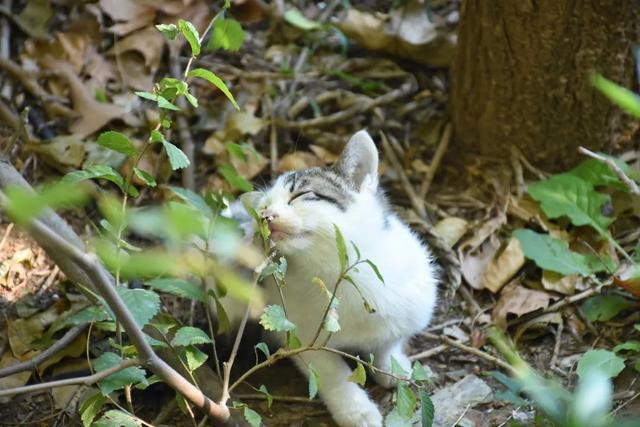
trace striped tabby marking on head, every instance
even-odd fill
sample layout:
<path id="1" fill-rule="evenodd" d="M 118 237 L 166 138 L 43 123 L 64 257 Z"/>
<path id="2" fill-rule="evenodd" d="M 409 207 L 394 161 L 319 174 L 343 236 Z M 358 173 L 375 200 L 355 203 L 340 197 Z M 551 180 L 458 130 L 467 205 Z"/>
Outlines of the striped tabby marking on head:
<path id="1" fill-rule="evenodd" d="M 349 184 L 340 176 L 331 169 L 312 168 L 304 170 L 292 172 L 285 177 L 284 185 L 289 187 L 290 193 L 297 193 L 305 191 L 312 191 L 319 200 L 323 200 L 333 204 L 341 210 L 345 211 L 349 204 L 353 202 L 353 197 L 349 191 Z"/>

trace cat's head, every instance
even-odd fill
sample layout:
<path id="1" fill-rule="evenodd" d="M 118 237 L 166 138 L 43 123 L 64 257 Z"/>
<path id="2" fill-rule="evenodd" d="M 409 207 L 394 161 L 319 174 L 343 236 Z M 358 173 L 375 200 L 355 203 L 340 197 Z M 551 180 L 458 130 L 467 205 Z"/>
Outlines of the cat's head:
<path id="1" fill-rule="evenodd" d="M 372 139 L 365 130 L 361 130 L 351 137 L 335 165 L 327 168 L 312 168 L 283 174 L 268 188 L 263 191 L 245 195 L 258 214 L 267 221 L 271 231 L 271 239 L 285 255 L 308 248 L 319 241 L 334 242 L 335 234 L 333 224 L 340 226 L 361 222 L 363 226 L 372 215 L 372 210 L 379 210 L 377 193 L 378 187 L 378 152 Z"/>

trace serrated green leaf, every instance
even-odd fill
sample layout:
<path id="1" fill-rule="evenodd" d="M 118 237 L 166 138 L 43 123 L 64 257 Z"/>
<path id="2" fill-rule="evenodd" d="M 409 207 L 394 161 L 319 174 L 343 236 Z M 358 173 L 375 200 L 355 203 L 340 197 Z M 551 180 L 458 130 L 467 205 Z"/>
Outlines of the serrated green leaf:
<path id="1" fill-rule="evenodd" d="M 200 68 L 197 68 L 189 72 L 188 77 L 198 77 L 206 80 L 221 90 L 224 94 L 230 101 L 237 110 L 241 110 L 240 109 L 235 99 L 222 79 L 221 79 L 216 75 L 212 72 L 208 70 Z"/>
<path id="2" fill-rule="evenodd" d="M 341 271 L 345 271 L 348 263 L 349 262 L 344 238 L 341 232 L 337 226 L 333 223 L 335 233 L 335 237 L 339 260 L 339 264 L 341 268 Z"/>
<path id="3" fill-rule="evenodd" d="M 411 379 L 415 381 L 427 381 L 429 380 L 429 376 L 424 367 L 419 361 L 416 361 L 413 366 L 411 374 Z"/>
<path id="4" fill-rule="evenodd" d="M 156 181 L 154 177 L 152 175 L 145 171 L 136 167 L 134 167 L 134 171 L 136 176 L 146 183 L 149 187 L 155 187 L 156 185 Z"/>
<path id="5" fill-rule="evenodd" d="M 120 296 L 140 328 L 144 327 L 160 310 L 160 298 L 155 292 L 144 289 L 131 289 L 119 287 L 115 290 Z"/>
<path id="6" fill-rule="evenodd" d="M 172 345 L 178 347 L 183 346 L 185 347 L 191 345 L 207 344 L 212 343 L 211 338 L 202 330 L 196 327 L 188 326 L 182 326 L 176 333 L 172 341 Z"/>
<path id="7" fill-rule="evenodd" d="M 536 200 L 540 202 L 543 210 L 548 217 L 553 219 L 563 216 L 568 217 L 575 226 L 589 225 L 602 234 L 604 234 L 607 227 L 612 223 L 614 219 L 603 215 L 601 210 L 603 205 L 611 200 L 610 196 L 596 191 L 591 184 L 576 176 L 564 174 L 553 176 L 549 179 L 532 184 L 528 188 L 529 194 Z"/>
<path id="8" fill-rule="evenodd" d="M 348 381 L 364 386 L 364 385 L 366 381 L 366 372 L 362 363 L 358 362 L 356 368 L 347 379 Z"/>
<path id="9" fill-rule="evenodd" d="M 629 300 L 619 295 L 597 295 L 585 301 L 581 306 L 581 308 L 588 320 L 592 322 L 599 321 L 607 321 L 612 319 L 624 310 L 631 308 L 634 304 Z"/>
<path id="10" fill-rule="evenodd" d="M 206 302 L 206 298 L 200 286 L 191 282 L 182 279 L 174 278 L 157 278 L 146 282 L 147 285 L 156 290 L 181 297 L 202 302 Z"/>
<path id="11" fill-rule="evenodd" d="M 253 191 L 253 185 L 248 181 L 244 178 L 240 176 L 232 165 L 228 164 L 224 164 L 219 166 L 218 170 L 225 179 L 230 184 L 235 188 L 245 192 Z"/>
<path id="12" fill-rule="evenodd" d="M 306 17 L 296 8 L 292 8 L 285 12 L 284 17 L 285 21 L 291 25 L 303 30 L 308 31 L 315 30 L 321 28 L 322 26 L 321 24 Z"/>
<path id="13" fill-rule="evenodd" d="M 184 152 L 177 147 L 173 144 L 166 140 L 162 142 L 162 143 L 168 156 L 171 166 L 172 170 L 175 170 L 185 168 L 190 165 L 190 161 Z"/>
<path id="14" fill-rule="evenodd" d="M 291 331 L 295 329 L 295 324 L 288 320 L 285 315 L 283 308 L 279 305 L 270 305 L 265 308 L 263 313 L 260 317 L 259 323 L 263 326 L 265 330 L 274 331 Z"/>
<path id="15" fill-rule="evenodd" d="M 268 391 L 268 390 L 265 385 L 261 385 L 258 390 L 260 392 L 264 394 L 267 400 L 268 409 L 269 408 L 271 408 L 273 401 L 273 397 Z"/>
<path id="16" fill-rule="evenodd" d="M 320 380 L 319 375 L 315 369 L 314 369 L 310 363 L 308 366 L 309 376 L 308 381 L 308 385 L 309 399 L 315 398 L 318 392 Z"/>
<path id="17" fill-rule="evenodd" d="M 244 39 L 244 32 L 240 23 L 234 19 L 230 18 L 218 18 L 215 22 L 213 29 L 212 35 L 207 46 L 210 49 L 222 49 L 230 51 L 235 51 L 239 50 L 243 43 Z"/>
<path id="18" fill-rule="evenodd" d="M 598 370 L 609 378 L 614 378 L 625 368 L 624 359 L 618 356 L 614 353 L 610 351 L 601 349 L 589 350 L 583 355 L 578 363 L 576 374 L 582 379 L 591 371 Z"/>
<path id="19" fill-rule="evenodd" d="M 159 31 L 169 40 L 174 40 L 180 32 L 178 28 L 175 24 L 159 24 L 154 26 Z"/>
<path id="20" fill-rule="evenodd" d="M 396 408 L 400 416 L 405 419 L 412 419 L 415 413 L 417 404 L 417 400 L 415 395 L 409 386 L 404 382 L 399 382 L 397 387 Z"/>
<path id="21" fill-rule="evenodd" d="M 367 259 L 365 260 L 364 260 L 371 268 L 374 272 L 382 284 L 385 284 L 384 279 L 379 270 L 377 266 L 371 260 Z"/>
<path id="22" fill-rule="evenodd" d="M 264 354 L 267 359 L 270 357 L 270 352 L 268 347 L 266 343 L 262 342 L 259 342 L 259 343 L 255 345 L 255 348 L 259 350 Z"/>
<path id="23" fill-rule="evenodd" d="M 137 419 L 122 411 L 118 410 L 109 410 L 97 421 L 91 427 L 141 427 L 142 423 Z"/>
<path id="24" fill-rule="evenodd" d="M 178 23 L 178 27 L 181 32 L 189 44 L 191 48 L 192 52 L 192 56 L 196 57 L 200 54 L 201 48 L 198 31 L 192 23 L 188 21 L 180 19 Z"/>
<path id="25" fill-rule="evenodd" d="M 262 425 L 262 421 L 261 417 L 258 413 L 247 406 L 245 405 L 243 409 L 243 415 L 246 421 L 253 427 L 259 427 Z"/>
<path id="26" fill-rule="evenodd" d="M 613 348 L 613 352 L 627 351 L 640 352 L 640 341 L 632 340 L 624 342 L 618 345 Z"/>
<path id="27" fill-rule="evenodd" d="M 137 151 L 132 143 L 127 136 L 121 133 L 113 131 L 106 131 L 98 136 L 97 143 L 102 146 L 117 152 L 130 156 L 137 154 Z"/>
<path id="28" fill-rule="evenodd" d="M 194 371 L 204 364 L 208 358 L 208 355 L 200 350 L 196 347 L 192 346 L 188 346 L 186 347 L 182 347 L 177 350 L 181 358 L 184 362 L 189 370 L 192 372 Z"/>
<path id="29" fill-rule="evenodd" d="M 132 384 L 146 381 L 145 376 L 145 371 L 139 367 L 132 366 L 110 375 L 99 382 L 101 393 L 105 396 L 116 390 L 123 388 L 126 384 Z M 111 352 L 105 352 L 93 361 L 93 366 L 96 372 L 100 372 L 120 364 L 124 360 L 118 355 Z"/>
<path id="30" fill-rule="evenodd" d="M 83 401 L 78 411 L 80 414 L 81 420 L 84 427 L 89 427 L 106 402 L 107 398 L 100 393 L 96 393 Z"/>
<path id="31" fill-rule="evenodd" d="M 613 102 L 626 112 L 637 118 L 640 118 L 640 97 L 633 92 L 611 81 L 599 74 L 595 74 L 592 78 L 592 84 Z"/>
<path id="32" fill-rule="evenodd" d="M 420 390 L 421 412 L 421 427 L 432 427 L 434 419 L 435 413 L 435 409 L 432 401 L 429 396 L 425 390 Z"/>
<path id="33" fill-rule="evenodd" d="M 613 270 L 615 267 L 612 260 L 607 257 L 599 258 L 593 255 L 585 255 L 574 252 L 569 249 L 568 243 L 546 234 L 540 234 L 528 229 L 519 229 L 514 231 L 514 235 L 519 241 L 526 257 L 533 260 L 540 268 L 556 272 L 564 275 L 579 274 L 583 276 L 587 276 L 593 273 L 603 271 Z"/>

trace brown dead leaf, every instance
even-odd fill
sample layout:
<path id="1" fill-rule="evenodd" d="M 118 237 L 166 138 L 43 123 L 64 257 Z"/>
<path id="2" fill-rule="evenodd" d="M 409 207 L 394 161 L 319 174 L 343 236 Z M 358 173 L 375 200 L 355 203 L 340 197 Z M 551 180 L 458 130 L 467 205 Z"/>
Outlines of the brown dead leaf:
<path id="1" fill-rule="evenodd" d="M 144 64 L 147 69 L 149 74 L 154 75 L 159 66 L 165 42 L 163 35 L 158 30 L 153 27 L 148 27 L 130 35 L 116 43 L 108 53 L 118 55 L 122 55 L 126 52 L 136 51 L 144 57 Z"/>
<path id="2" fill-rule="evenodd" d="M 149 4 L 142 1 L 120 0 L 100 0 L 99 4 L 102 10 L 111 17 L 115 24 L 108 29 L 111 32 L 118 35 L 124 35 L 149 25 L 154 22 L 156 15 L 156 10 Z"/>
<path id="3" fill-rule="evenodd" d="M 217 131 L 212 134 L 206 139 L 204 144 L 202 150 L 205 154 L 210 155 L 216 156 L 221 154 L 225 152 L 226 150 L 223 142 L 222 142 L 225 136 L 224 132 L 220 131 Z"/>
<path id="4" fill-rule="evenodd" d="M 264 19 L 264 14 L 263 9 L 257 0 L 233 0 L 231 7 L 231 13 L 233 17 L 240 21 L 249 23 L 258 22 Z"/>
<path id="5" fill-rule="evenodd" d="M 456 217 L 448 217 L 439 221 L 434 227 L 434 232 L 439 235 L 448 246 L 449 248 L 453 247 L 466 232 L 469 228 L 469 223 L 464 219 Z"/>
<path id="6" fill-rule="evenodd" d="M 59 410 L 66 409 L 72 399 L 81 386 L 79 385 L 71 385 L 65 386 L 52 388 L 50 392 L 53 398 L 55 408 Z"/>
<path id="7" fill-rule="evenodd" d="M 494 293 L 498 292 L 522 267 L 525 262 L 525 257 L 518 239 L 513 236 L 509 241 L 504 250 L 491 260 L 484 272 L 481 283 L 481 287 L 489 290 Z"/>
<path id="8" fill-rule="evenodd" d="M 66 357 L 71 357 L 73 358 L 81 356 L 86 350 L 86 344 L 87 338 L 86 334 L 80 334 L 80 336 L 70 344 L 66 346 L 60 351 L 55 354 L 37 366 L 38 373 L 42 375 L 47 368 L 56 364 L 60 361 Z"/>
<path id="9" fill-rule="evenodd" d="M 459 245 L 459 251 L 463 252 L 475 250 L 477 248 L 491 236 L 493 236 L 507 221 L 506 215 L 500 212 L 496 215 L 484 221 L 479 225 L 474 224 L 472 228 L 473 234 L 467 239 Z"/>
<path id="10" fill-rule="evenodd" d="M 500 298 L 493 310 L 492 315 L 495 324 L 502 329 L 506 329 L 507 323 L 507 314 L 514 314 L 518 317 L 536 310 L 548 307 L 550 300 L 550 296 L 545 292 L 528 289 L 516 280 L 505 286 L 500 295 Z"/>
<path id="11" fill-rule="evenodd" d="M 266 123 L 263 119 L 257 117 L 253 114 L 245 111 L 241 111 L 230 114 L 226 121 L 224 130 L 225 134 L 225 139 L 235 141 L 246 135 L 255 135 L 265 127 Z"/>
<path id="12" fill-rule="evenodd" d="M 459 257 L 461 260 L 461 269 L 464 278 L 471 287 L 478 290 L 482 289 L 482 281 L 486 268 L 494 257 L 498 250 L 500 245 L 497 239 L 490 238 L 476 250 L 465 253 L 459 252 Z"/>
<path id="13" fill-rule="evenodd" d="M 230 162 L 235 167 L 238 174 L 248 180 L 252 180 L 256 176 L 268 165 L 268 159 L 261 155 L 254 148 L 245 148 L 244 151 L 246 158 L 245 160 L 240 159 L 230 155 Z"/>
<path id="14" fill-rule="evenodd" d="M 579 275 L 569 275 L 565 276 L 561 274 L 551 271 L 543 270 L 542 283 L 544 289 L 566 295 L 571 295 L 575 293 L 577 283 L 583 281 Z"/>
<path id="15" fill-rule="evenodd" d="M 73 135 L 64 135 L 53 138 L 49 143 L 42 143 L 33 145 L 33 150 L 42 155 L 45 160 L 53 166 L 64 171 L 68 169 L 77 169 L 82 165 L 85 154 L 85 145 L 81 139 Z"/>
<path id="16" fill-rule="evenodd" d="M 27 371 L 0 378 L 0 390 L 24 386 L 28 381 L 31 375 L 31 371 Z M 21 361 L 12 356 L 9 352 L 5 352 L 0 359 L 0 369 L 3 368 L 20 363 Z M 9 402 L 14 396 L 9 396 L 0 398 L 0 403 L 4 404 Z"/>
<path id="17" fill-rule="evenodd" d="M 323 162 L 312 153 L 303 151 L 297 151 L 284 155 L 279 161 L 277 171 L 281 173 L 288 171 L 305 169 L 315 167 L 323 166 Z"/>
<path id="18" fill-rule="evenodd" d="M 618 286 L 623 288 L 636 297 L 640 297 L 640 268 L 636 265 L 624 264 L 620 269 L 613 277 L 614 284 Z"/>
<path id="19" fill-rule="evenodd" d="M 436 66 L 445 66 L 450 63 L 453 53 L 454 39 L 452 34 L 447 34 L 430 21 L 424 10 L 424 6 L 419 0 L 411 0 L 403 7 L 392 10 L 387 21 L 379 14 L 361 12 L 354 8 L 350 8 L 345 19 L 337 25 L 347 36 L 370 50 L 386 52 L 418 62 Z"/>
<path id="20" fill-rule="evenodd" d="M 31 344 L 39 338 L 41 337 L 44 330 L 44 325 L 36 315 L 26 319 L 17 319 L 8 321 L 8 337 L 13 356 L 20 357 L 35 348 Z"/>
<path id="21" fill-rule="evenodd" d="M 309 144 L 309 148 L 323 163 L 328 164 L 332 164 L 337 161 L 339 157 L 336 153 L 332 152 L 321 146 L 313 144 Z"/>
<path id="22" fill-rule="evenodd" d="M 41 60 L 47 67 L 53 70 L 63 78 L 69 86 L 74 110 L 79 114 L 80 119 L 73 123 L 70 127 L 71 132 L 78 138 L 83 138 L 95 132 L 115 118 L 123 116 L 124 112 L 121 108 L 109 103 L 101 103 L 96 100 L 94 94 L 90 92 L 80 79 L 74 72 L 72 68 L 68 63 L 54 59 L 54 58 L 48 55 Z"/>

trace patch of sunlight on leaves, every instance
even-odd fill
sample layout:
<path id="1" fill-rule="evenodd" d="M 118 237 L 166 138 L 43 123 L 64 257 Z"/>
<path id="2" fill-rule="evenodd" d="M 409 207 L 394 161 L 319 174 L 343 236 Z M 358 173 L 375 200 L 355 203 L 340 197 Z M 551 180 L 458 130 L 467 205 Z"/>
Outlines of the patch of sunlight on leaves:
<path id="1" fill-rule="evenodd" d="M 567 242 L 555 238 L 546 234 L 542 234 L 526 229 L 517 229 L 513 233 L 520 243 L 523 251 L 526 257 L 533 260 L 540 268 L 556 272 L 564 275 L 579 274 L 583 276 L 587 276 L 595 272 L 608 271 L 612 271 L 616 268 L 612 259 L 608 257 L 600 257 L 593 255 L 584 255 L 570 250 Z"/>

